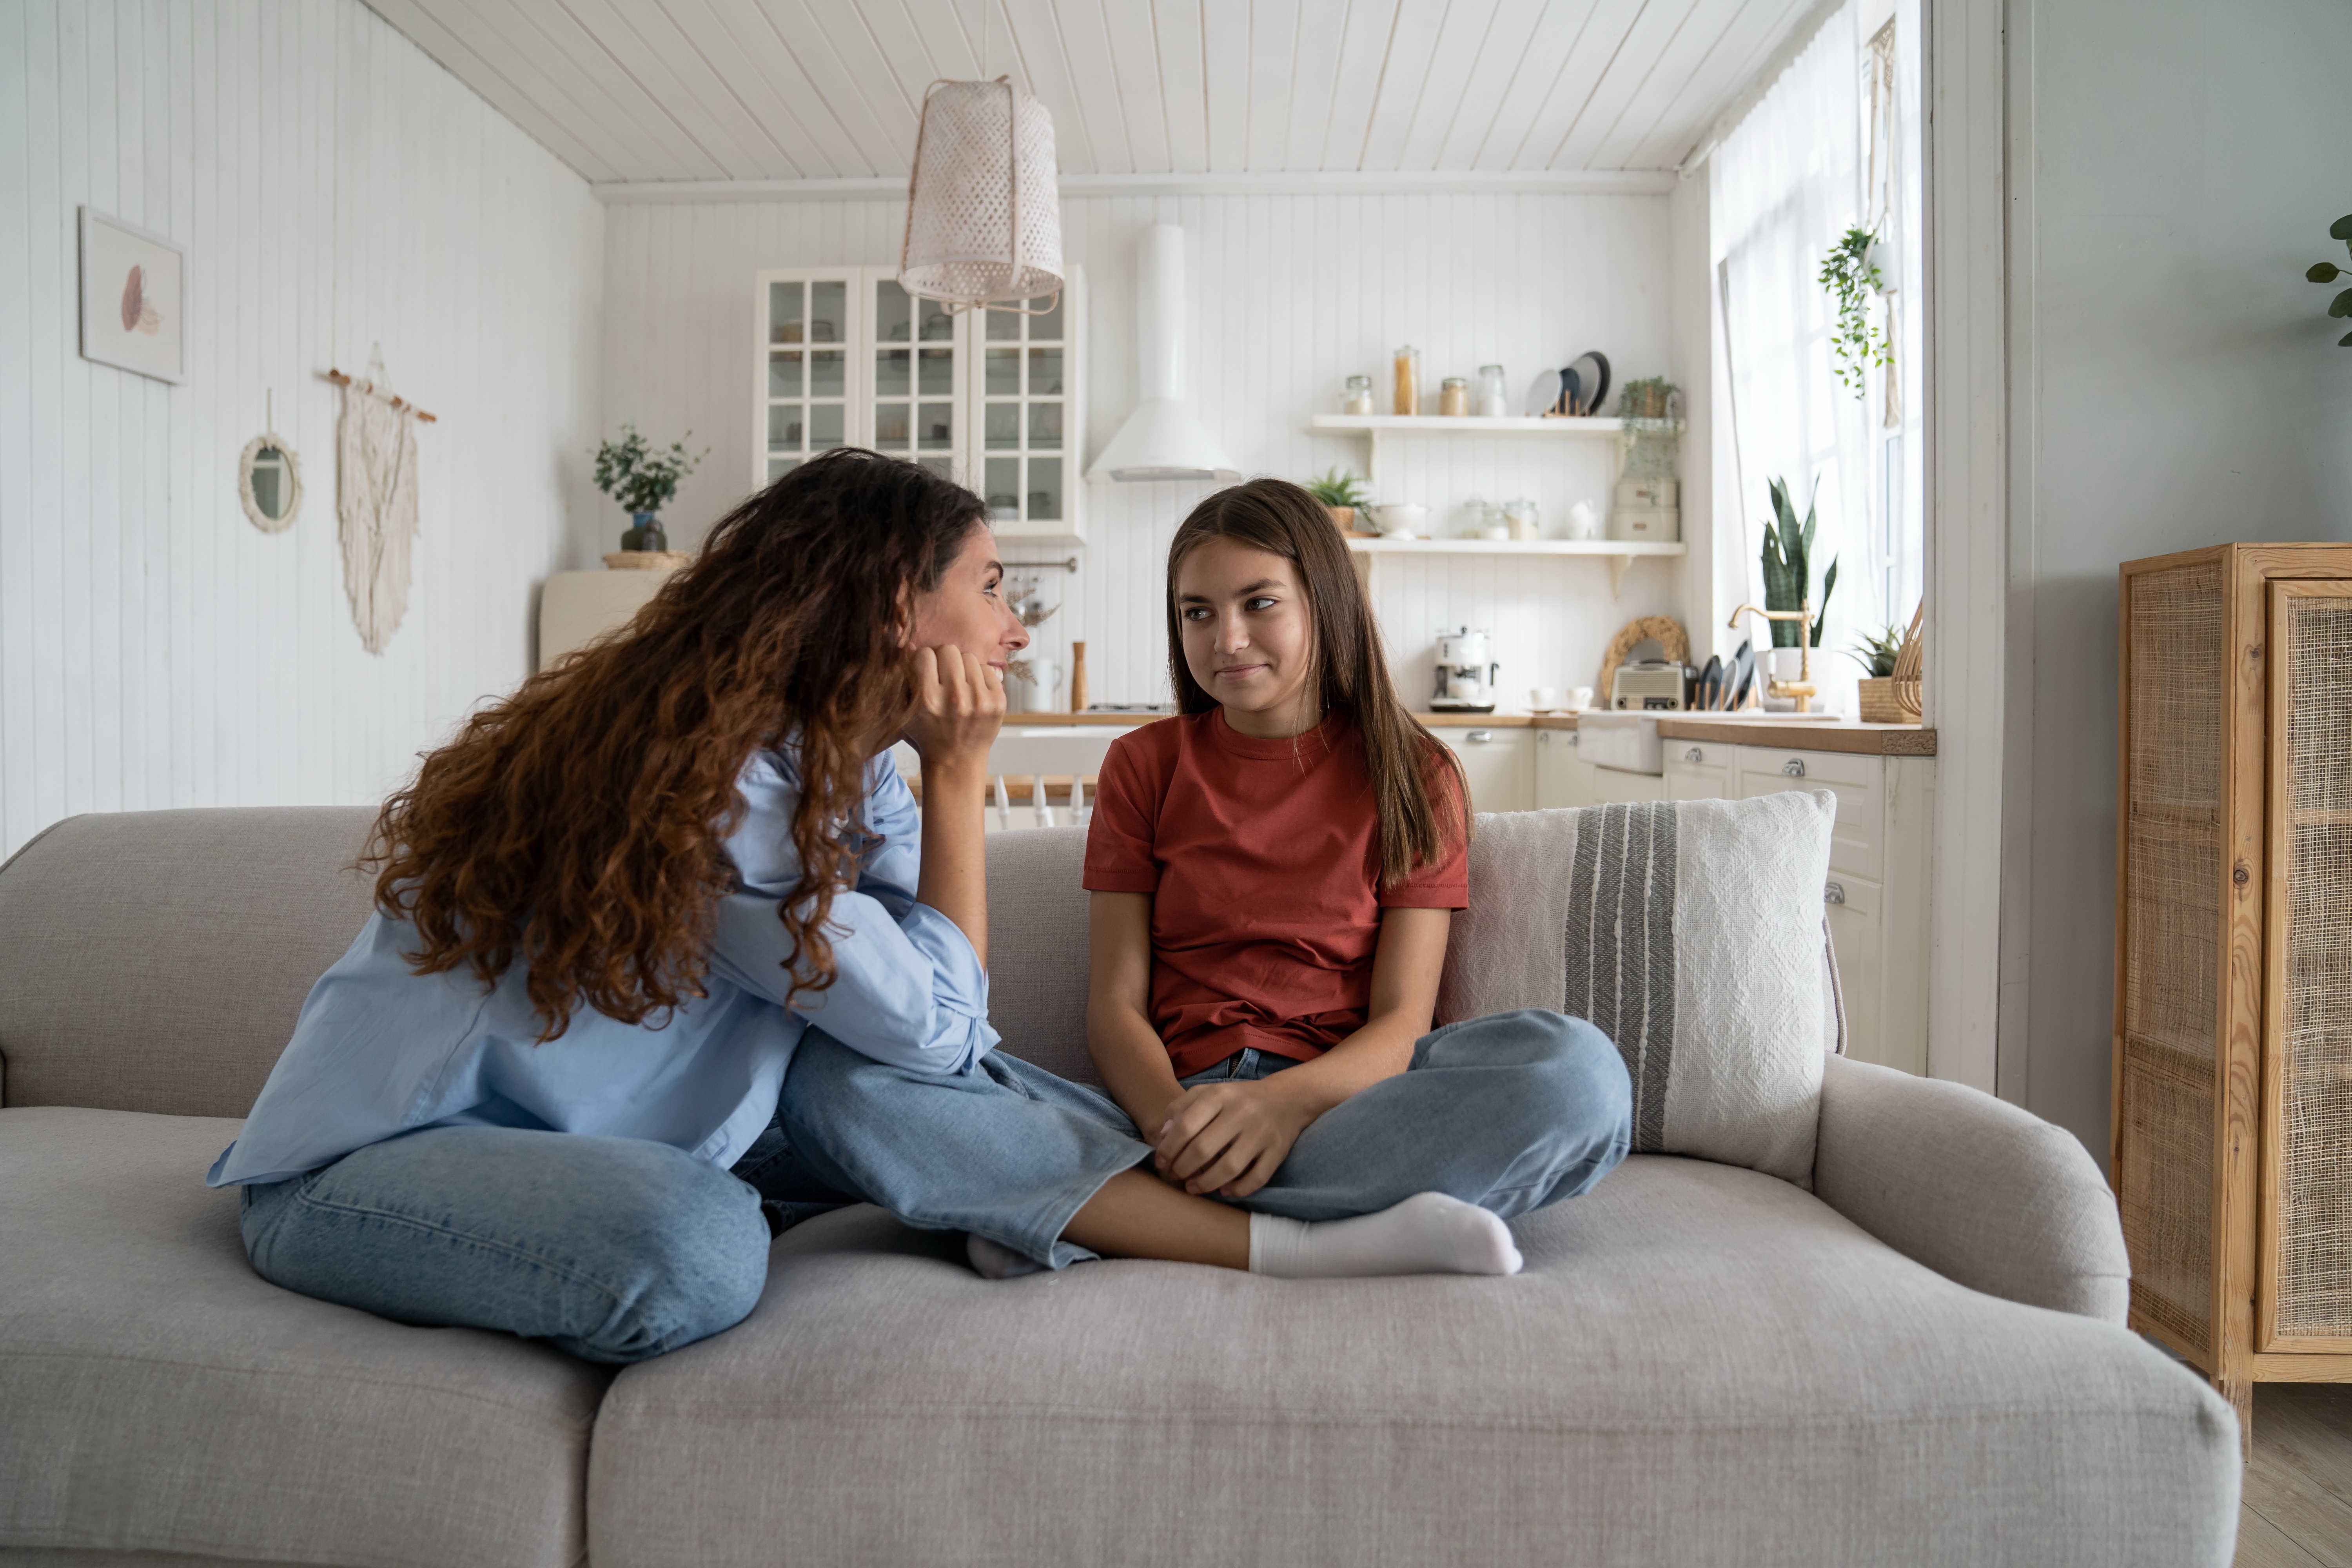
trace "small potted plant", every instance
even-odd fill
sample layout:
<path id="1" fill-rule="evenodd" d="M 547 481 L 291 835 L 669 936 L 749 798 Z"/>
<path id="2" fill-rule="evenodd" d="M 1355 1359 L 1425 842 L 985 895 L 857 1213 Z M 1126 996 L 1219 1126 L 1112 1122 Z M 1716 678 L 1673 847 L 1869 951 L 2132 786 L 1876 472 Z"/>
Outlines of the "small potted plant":
<path id="1" fill-rule="evenodd" d="M 2352 270 L 2324 260 L 2312 266 L 2305 273 L 2306 280 L 2321 283 L 2332 283 L 2352 274 Z M 2328 317 L 2340 320 L 2352 316 L 2352 289 L 2346 289 L 2335 296 L 2328 308 Z M 2352 251 L 2352 214 L 2336 220 L 2329 229 L 2330 237 L 2346 243 L 2347 251 Z M 2352 347 L 2352 332 L 2348 332 L 2338 341 L 2338 346 Z"/>
<path id="2" fill-rule="evenodd" d="M 1353 526 L 1357 510 L 1367 504 L 1369 499 L 1364 493 L 1360 480 L 1349 471 L 1344 474 L 1335 465 L 1325 476 L 1310 480 L 1305 488 L 1316 500 L 1326 507 L 1334 523 L 1344 535 L 1361 536 Z"/>
<path id="3" fill-rule="evenodd" d="M 674 497 L 682 479 L 691 473 L 707 452 L 690 455 L 681 443 L 676 443 L 665 453 L 654 453 L 646 438 L 627 423 L 619 441 L 605 440 L 595 452 L 594 483 L 632 515 L 632 526 L 622 534 L 621 553 L 625 556 L 656 556 L 667 553 L 667 541 L 656 513 Z M 625 560 L 624 564 L 648 563 Z"/>
<path id="4" fill-rule="evenodd" d="M 1860 644 L 1847 653 L 1864 668 L 1865 677 L 1857 681 L 1859 717 L 1864 722 L 1912 723 L 1919 718 L 1917 681 L 1895 679 L 1906 640 L 1906 628 L 1889 623 L 1879 634 L 1864 634 Z M 1907 704 L 1902 688 L 1910 687 Z"/>
<path id="5" fill-rule="evenodd" d="M 1892 364 L 1893 344 L 1886 335 L 1874 325 L 1868 314 L 1870 294 L 1885 292 L 1888 285 L 1878 263 L 1879 240 L 1875 230 L 1853 226 L 1829 249 L 1817 279 L 1836 304 L 1837 320 L 1832 334 L 1835 374 L 1861 399 L 1866 395 L 1869 369 Z"/>

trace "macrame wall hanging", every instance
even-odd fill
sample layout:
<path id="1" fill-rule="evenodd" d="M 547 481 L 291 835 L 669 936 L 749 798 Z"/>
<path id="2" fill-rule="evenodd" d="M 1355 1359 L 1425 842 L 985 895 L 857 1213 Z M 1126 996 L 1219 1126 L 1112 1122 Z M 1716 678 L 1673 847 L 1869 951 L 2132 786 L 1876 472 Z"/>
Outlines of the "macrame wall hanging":
<path id="1" fill-rule="evenodd" d="M 380 350 L 373 355 L 366 377 L 354 379 L 331 368 L 327 378 L 343 387 L 338 431 L 338 509 L 346 593 L 362 645 L 370 653 L 382 654 L 404 616 L 411 576 L 411 551 L 417 530 L 417 487 L 415 421 L 434 422 L 435 416 L 393 395 L 384 385 Z"/>

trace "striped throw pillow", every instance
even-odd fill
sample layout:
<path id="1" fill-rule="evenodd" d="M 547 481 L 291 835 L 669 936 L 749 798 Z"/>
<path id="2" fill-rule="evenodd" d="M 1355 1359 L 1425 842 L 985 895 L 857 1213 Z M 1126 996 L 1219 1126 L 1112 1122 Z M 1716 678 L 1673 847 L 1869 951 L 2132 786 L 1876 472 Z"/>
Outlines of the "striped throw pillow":
<path id="1" fill-rule="evenodd" d="M 1470 909 L 1454 921 L 1437 1014 L 1441 1023 L 1527 1005 L 1554 1008 L 1591 1020 L 1620 1047 L 1633 1084 L 1634 1152 L 1685 1154 L 1752 1168 L 1810 1188 L 1824 1050 L 1840 1047 L 1843 1014 L 1824 939 L 1823 901 L 1835 797 L 1816 790 L 1735 801 L 1616 804 L 1585 809 L 1482 815 L 1469 857 Z"/>

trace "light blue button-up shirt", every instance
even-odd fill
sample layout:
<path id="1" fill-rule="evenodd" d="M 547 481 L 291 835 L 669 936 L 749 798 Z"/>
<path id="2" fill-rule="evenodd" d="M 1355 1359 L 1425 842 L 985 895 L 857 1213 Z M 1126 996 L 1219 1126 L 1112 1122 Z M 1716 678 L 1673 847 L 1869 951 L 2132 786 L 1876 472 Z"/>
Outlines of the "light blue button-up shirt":
<path id="1" fill-rule="evenodd" d="M 310 993 L 295 1029 L 236 1140 L 210 1168 L 208 1185 L 266 1184 L 302 1174 L 376 1142 L 426 1126 L 487 1125 L 645 1138 L 730 1164 L 771 1122 L 794 1048 L 810 1023 L 875 1060 L 931 1073 L 962 1073 L 999 1042 L 987 1021 L 988 980 L 968 939 L 946 916 L 916 901 L 919 826 L 912 797 L 884 753 L 870 764 L 862 818 L 881 842 L 862 855 L 856 886 L 835 894 L 828 927 L 838 973 L 831 987 L 783 1005 L 790 980 L 782 966 L 792 945 L 777 909 L 802 879 L 788 827 L 799 788 L 788 757 L 758 752 L 738 780 L 748 811 L 727 844 L 737 883 L 719 910 L 705 997 L 686 1002 L 664 1024 L 627 1024 L 582 1007 L 561 1037 L 541 1045 L 520 961 L 487 992 L 468 970 L 420 976 L 403 956 L 422 945 L 412 924 L 376 913 Z"/>

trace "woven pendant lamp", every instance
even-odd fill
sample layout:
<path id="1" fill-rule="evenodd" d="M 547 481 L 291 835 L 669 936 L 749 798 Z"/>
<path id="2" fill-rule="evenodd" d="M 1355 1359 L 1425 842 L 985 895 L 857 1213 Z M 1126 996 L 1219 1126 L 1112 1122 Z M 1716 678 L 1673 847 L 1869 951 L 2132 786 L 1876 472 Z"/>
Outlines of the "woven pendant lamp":
<path id="1" fill-rule="evenodd" d="M 1022 301 L 1059 293 L 1063 284 L 1056 163 L 1051 114 L 1034 97 L 1005 77 L 991 81 L 936 80 L 926 93 L 909 192 L 909 209 L 898 279 L 908 294 L 943 301 L 952 312 L 994 301 Z"/>

